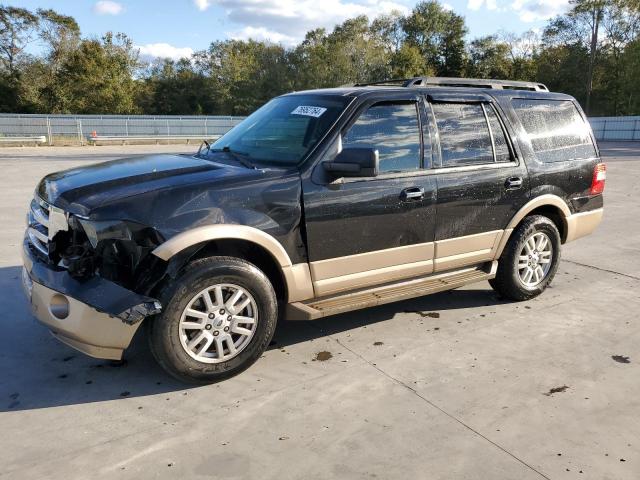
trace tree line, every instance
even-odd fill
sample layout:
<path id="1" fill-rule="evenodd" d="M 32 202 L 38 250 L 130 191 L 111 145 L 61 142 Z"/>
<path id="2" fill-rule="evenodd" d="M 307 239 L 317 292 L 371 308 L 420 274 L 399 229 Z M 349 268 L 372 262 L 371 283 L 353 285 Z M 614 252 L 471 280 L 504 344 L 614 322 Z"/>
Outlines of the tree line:
<path id="1" fill-rule="evenodd" d="M 208 48 L 176 61 L 167 59 L 143 63 L 131 39 L 123 33 L 109 33 L 100 39 L 83 37 L 75 19 L 50 9 L 33 11 L 22 8 L 0 5 L 0 112 L 25 113 L 181 114 L 246 115 L 274 96 L 290 91 L 337 86 L 350 83 L 419 76 L 438 76 L 490 78 L 537 81 L 546 84 L 551 90 L 568 93 L 576 97 L 590 115 L 640 115 L 640 0 L 573 0 L 567 13 L 550 20 L 541 33 L 528 32 L 518 35 L 503 31 L 468 41 L 465 19 L 434 0 L 419 2 L 407 15 L 395 12 L 372 19 L 362 16 L 346 20 L 329 31 L 322 28 L 309 31 L 302 42 L 292 47 L 255 40 L 214 41 Z M 29 53 L 37 42 L 39 55 Z"/>

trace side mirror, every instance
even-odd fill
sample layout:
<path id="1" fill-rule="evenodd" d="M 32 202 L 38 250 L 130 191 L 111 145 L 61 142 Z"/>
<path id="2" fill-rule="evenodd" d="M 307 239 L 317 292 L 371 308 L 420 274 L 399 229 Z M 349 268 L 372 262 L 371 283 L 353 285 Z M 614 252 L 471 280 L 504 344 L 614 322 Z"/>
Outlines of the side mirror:
<path id="1" fill-rule="evenodd" d="M 341 153 L 337 155 L 334 161 L 323 162 L 323 166 L 326 172 L 335 177 L 376 177 L 379 172 L 379 153 L 377 149 L 367 148 L 345 148 Z"/>

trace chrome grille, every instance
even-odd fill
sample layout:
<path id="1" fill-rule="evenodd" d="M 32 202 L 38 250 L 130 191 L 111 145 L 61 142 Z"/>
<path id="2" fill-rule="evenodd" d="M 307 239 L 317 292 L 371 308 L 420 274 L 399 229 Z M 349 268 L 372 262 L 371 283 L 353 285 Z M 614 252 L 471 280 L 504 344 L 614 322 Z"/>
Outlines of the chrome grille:
<path id="1" fill-rule="evenodd" d="M 67 230 L 68 226 L 66 214 L 62 210 L 50 205 L 36 196 L 31 202 L 28 219 L 27 235 L 32 246 L 45 256 L 49 256 L 49 242 L 59 230 Z"/>

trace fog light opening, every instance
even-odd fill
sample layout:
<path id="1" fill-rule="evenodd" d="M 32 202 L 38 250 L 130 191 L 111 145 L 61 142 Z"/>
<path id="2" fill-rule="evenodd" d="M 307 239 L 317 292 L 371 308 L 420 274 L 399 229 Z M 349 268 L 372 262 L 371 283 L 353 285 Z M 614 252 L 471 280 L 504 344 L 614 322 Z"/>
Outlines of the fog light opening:
<path id="1" fill-rule="evenodd" d="M 67 318 L 69 314 L 69 309 L 70 307 L 68 299 L 63 295 L 59 294 L 55 294 L 51 299 L 50 303 L 49 308 L 51 315 L 60 320 Z"/>

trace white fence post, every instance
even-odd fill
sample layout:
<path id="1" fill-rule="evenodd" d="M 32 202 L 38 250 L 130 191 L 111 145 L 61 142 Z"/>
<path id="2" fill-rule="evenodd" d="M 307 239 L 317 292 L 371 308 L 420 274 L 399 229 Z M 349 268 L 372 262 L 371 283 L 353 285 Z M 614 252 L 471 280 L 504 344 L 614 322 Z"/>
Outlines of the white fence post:
<path id="1" fill-rule="evenodd" d="M 53 141 L 51 127 L 51 123 L 50 118 L 48 115 L 46 118 L 47 136 L 47 138 L 49 146 L 51 146 L 53 145 Z"/>
<path id="2" fill-rule="evenodd" d="M 77 129 L 78 141 L 79 141 L 81 145 L 83 145 L 82 130 L 82 121 L 81 119 L 77 119 L 76 124 L 77 122 Z"/>

